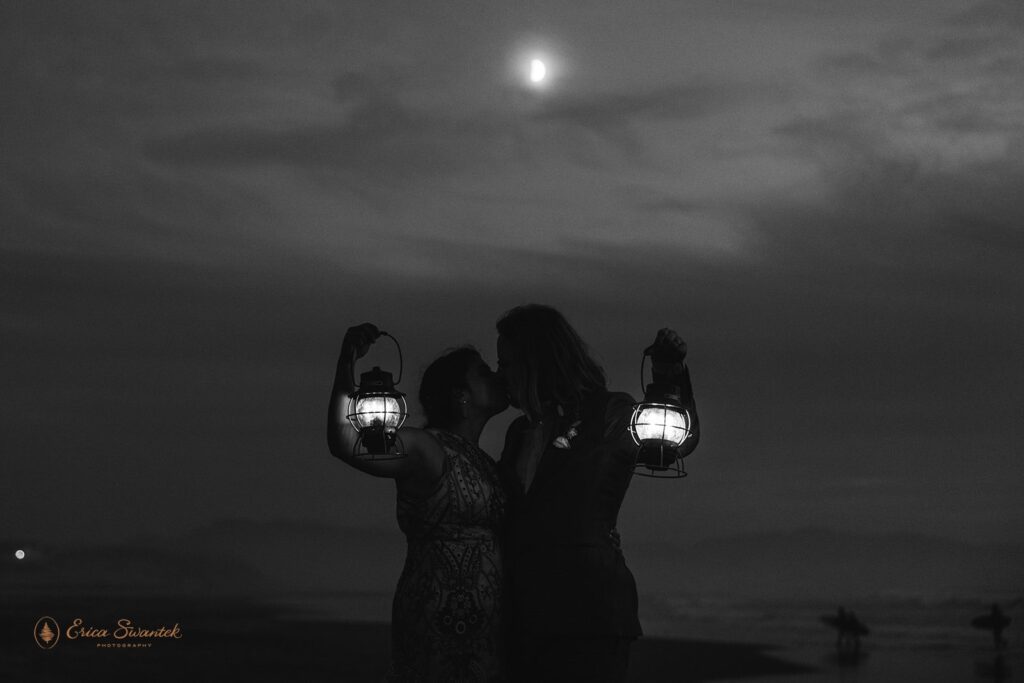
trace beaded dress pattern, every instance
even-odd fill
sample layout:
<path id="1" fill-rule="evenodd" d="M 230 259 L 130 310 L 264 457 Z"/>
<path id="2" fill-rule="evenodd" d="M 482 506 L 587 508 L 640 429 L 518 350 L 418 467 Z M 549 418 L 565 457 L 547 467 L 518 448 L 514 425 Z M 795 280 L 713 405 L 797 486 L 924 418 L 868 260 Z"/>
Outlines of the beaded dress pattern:
<path id="1" fill-rule="evenodd" d="M 392 615 L 392 662 L 386 681 L 417 682 L 423 681 L 472 682 L 504 680 L 501 606 L 503 587 L 502 562 L 499 534 L 505 513 L 505 499 L 494 461 L 476 446 L 454 434 L 439 430 L 430 430 L 442 446 L 446 457 L 445 470 L 434 491 L 428 497 L 415 499 L 399 496 L 397 514 L 399 526 L 408 539 L 406 562 L 394 597 Z"/>

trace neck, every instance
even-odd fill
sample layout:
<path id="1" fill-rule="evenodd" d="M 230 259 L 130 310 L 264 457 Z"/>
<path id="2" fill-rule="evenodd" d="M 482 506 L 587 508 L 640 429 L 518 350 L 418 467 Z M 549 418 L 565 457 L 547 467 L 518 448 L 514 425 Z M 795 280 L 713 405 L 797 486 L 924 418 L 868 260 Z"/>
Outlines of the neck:
<path id="1" fill-rule="evenodd" d="M 451 427 L 451 431 L 472 443 L 478 446 L 480 436 L 489 418 L 482 416 L 473 416 L 464 418 Z"/>

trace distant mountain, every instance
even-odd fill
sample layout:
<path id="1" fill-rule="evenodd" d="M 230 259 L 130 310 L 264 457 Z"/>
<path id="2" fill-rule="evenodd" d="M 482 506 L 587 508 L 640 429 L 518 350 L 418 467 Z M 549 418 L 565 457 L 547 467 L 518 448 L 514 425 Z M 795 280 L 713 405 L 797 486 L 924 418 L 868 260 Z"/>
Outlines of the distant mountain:
<path id="1" fill-rule="evenodd" d="M 1024 591 L 1024 545 L 981 545 L 915 534 L 870 535 L 809 528 L 787 533 L 750 534 L 708 539 L 686 546 L 647 544 L 624 548 L 642 591 L 710 593 L 751 597 L 825 597 L 888 594 L 922 595 L 985 594 L 995 591 Z"/>
<path id="2" fill-rule="evenodd" d="M 264 582 L 253 568 L 231 556 L 207 554 L 193 550 L 183 552 L 174 547 L 127 543 L 85 547 L 30 548 L 24 560 L 4 561 L 0 567 L 0 579 L 4 592 L 10 591 L 17 597 L 36 595 L 64 595 L 117 596 L 132 595 L 237 596 L 257 593 L 264 588 Z"/>
<path id="3" fill-rule="evenodd" d="M 392 590 L 401 571 L 405 553 L 405 538 L 397 528 L 383 530 L 344 526 L 305 520 L 268 522 L 245 520 L 228 520 L 201 527 L 172 541 L 181 548 L 201 551 L 205 554 L 230 557 L 257 570 L 264 579 L 282 591 L 299 592 L 322 590 L 354 592 Z"/>
<path id="4" fill-rule="evenodd" d="M 35 548 L 23 562 L 7 557 L 0 564 L 0 583 L 4 591 L 137 593 L 171 595 L 234 595 L 273 599 L 280 596 L 391 593 L 401 571 L 406 543 L 398 528 L 383 530 L 349 527 L 314 521 L 282 521 L 224 520 L 175 536 L 142 538 L 120 544 L 91 547 Z M 748 598 L 820 598 L 829 600 L 876 595 L 965 596 L 997 593 L 1024 594 L 1024 544 L 980 545 L 914 534 L 869 535 L 810 528 L 787 533 L 762 533 L 707 539 L 689 545 L 624 543 L 624 551 L 641 593 L 664 595 L 719 595 Z"/>
<path id="5" fill-rule="evenodd" d="M 27 543 L 27 558 L 19 561 L 12 557 L 0 563 L 0 584 L 5 592 L 44 594 L 82 594 L 276 597 L 287 594 L 317 592 L 358 592 L 391 591 L 397 580 L 404 556 L 404 539 L 399 531 L 386 532 L 301 521 L 264 522 L 248 520 L 224 520 L 176 536 L 139 538 L 121 543 L 92 546 L 35 547 Z"/>

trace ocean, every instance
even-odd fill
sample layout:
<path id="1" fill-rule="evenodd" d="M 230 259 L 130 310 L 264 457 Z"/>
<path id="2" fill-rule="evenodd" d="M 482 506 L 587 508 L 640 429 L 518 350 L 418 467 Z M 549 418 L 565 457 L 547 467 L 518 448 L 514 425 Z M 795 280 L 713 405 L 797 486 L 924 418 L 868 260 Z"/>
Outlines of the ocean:
<path id="1" fill-rule="evenodd" d="M 839 605 L 821 600 L 736 598 L 684 595 L 645 595 L 641 597 L 641 617 L 646 637 L 701 641 L 761 644 L 769 655 L 814 669 L 807 673 L 770 676 L 764 679 L 784 683 L 867 682 L 876 683 L 999 681 L 1024 680 L 1024 619 L 1018 613 L 1021 600 L 1007 595 L 979 595 L 975 597 L 883 595 L 848 601 L 841 606 L 856 613 L 871 631 L 861 639 L 861 653 L 857 659 L 837 657 L 835 630 L 821 621 L 822 616 L 834 615 Z M 311 619 L 388 622 L 390 615 L 390 592 L 338 593 L 289 598 L 283 605 Z M 987 613 L 993 601 L 1012 606 L 1006 613 L 1016 619 L 1004 633 L 1006 648 L 996 652 L 990 632 L 971 627 L 971 618 Z M 679 680 L 686 680 L 686 671 L 679 672 Z"/>
<path id="2" fill-rule="evenodd" d="M 839 605 L 819 600 L 782 599 L 760 600 L 697 596 L 644 596 L 641 611 L 647 636 L 699 640 L 758 643 L 771 647 L 771 655 L 816 669 L 812 673 L 771 677 L 772 681 L 814 683 L 829 681 L 857 681 L 885 683 L 916 681 L 945 682 L 988 680 L 1024 680 L 1024 634 L 1020 617 L 1004 631 L 1005 648 L 995 649 L 991 632 L 971 627 L 972 618 L 988 613 L 992 602 L 1020 606 L 1020 600 L 1011 596 L 978 596 L 974 597 L 881 595 L 849 601 L 841 606 L 855 613 L 871 632 L 862 638 L 859 657 L 838 657 L 835 630 L 823 622 L 821 617 L 835 615 Z M 1016 609 L 1009 609 L 1008 616 L 1015 616 Z"/>

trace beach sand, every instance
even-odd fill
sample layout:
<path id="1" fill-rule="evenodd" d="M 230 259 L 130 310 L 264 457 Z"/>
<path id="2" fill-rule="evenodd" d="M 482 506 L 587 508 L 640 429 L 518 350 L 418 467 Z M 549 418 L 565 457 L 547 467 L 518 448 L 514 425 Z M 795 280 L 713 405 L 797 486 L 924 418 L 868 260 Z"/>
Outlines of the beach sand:
<path id="1" fill-rule="evenodd" d="M 24 601 L 4 606 L 0 650 L 3 679 L 20 682 L 81 681 L 150 681 L 155 683 L 186 681 L 326 681 L 352 683 L 379 681 L 386 670 L 389 656 L 389 625 L 385 623 L 340 621 L 312 618 L 279 609 L 240 601 L 205 601 L 192 599 L 116 601 L 118 613 L 110 613 L 110 602 L 80 597 Z M 701 681 L 807 672 L 807 667 L 788 662 L 769 649 L 753 644 L 643 638 L 633 646 L 629 681 Z M 118 641 L 111 636 L 68 638 L 67 627 L 81 617 L 83 625 L 115 631 L 119 619 L 131 618 L 133 625 L 150 628 L 179 626 L 181 638 L 126 638 Z M 60 623 L 61 637 L 51 649 L 41 649 L 33 638 L 36 622 L 45 615 Z M 108 646 L 112 644 L 145 644 L 141 647 Z"/>
<path id="2" fill-rule="evenodd" d="M 243 600 L 38 597 L 8 601 L 0 607 L 0 680 L 27 683 L 78 681 L 144 681 L 156 683 L 186 681 L 331 682 L 358 683 L 381 680 L 389 659 L 389 624 L 380 622 L 339 620 Z M 741 681 L 762 679 L 778 683 L 946 681 L 1014 680 L 1012 675 L 1021 673 L 1024 663 L 1007 658 L 1001 679 L 993 652 L 982 648 L 972 651 L 869 650 L 855 666 L 838 663 L 828 647 L 782 648 L 761 644 L 715 640 L 644 637 L 632 646 L 629 682 Z M 120 643 L 147 645 L 140 648 L 110 647 L 113 637 L 67 637 L 67 627 L 80 617 L 85 625 L 112 630 L 120 619 L 131 618 L 133 625 L 150 628 L 179 626 L 181 638 L 127 638 Z M 39 618 L 49 616 L 60 625 L 61 637 L 51 649 L 40 649 L 33 636 Z"/>

